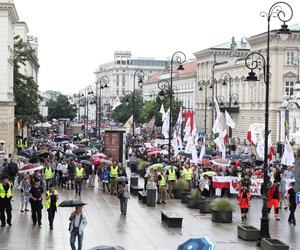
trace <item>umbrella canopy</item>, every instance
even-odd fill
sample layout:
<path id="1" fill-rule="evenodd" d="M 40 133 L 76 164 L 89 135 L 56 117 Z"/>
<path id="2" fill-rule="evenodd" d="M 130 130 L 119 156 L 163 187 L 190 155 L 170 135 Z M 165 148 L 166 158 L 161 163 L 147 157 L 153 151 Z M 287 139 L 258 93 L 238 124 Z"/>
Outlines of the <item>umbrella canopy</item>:
<path id="1" fill-rule="evenodd" d="M 210 176 L 215 176 L 216 174 L 216 172 L 212 171 L 206 171 L 208 172 L 204 172 L 201 174 L 202 176 L 206 175 L 212 177 Z"/>
<path id="2" fill-rule="evenodd" d="M 68 159 L 66 160 L 73 158 L 74 160 L 78 157 L 74 154 L 67 154 L 65 155 L 65 159 Z"/>
<path id="3" fill-rule="evenodd" d="M 29 172 L 31 173 L 37 170 L 40 170 L 44 168 L 44 167 L 38 164 L 28 164 L 26 165 L 25 165 L 17 171 L 19 172 L 17 173 L 25 173 Z"/>
<path id="4" fill-rule="evenodd" d="M 164 166 L 164 164 L 162 163 L 157 163 L 152 165 L 148 168 L 150 169 L 150 168 L 154 169 L 163 168 Z"/>
<path id="5" fill-rule="evenodd" d="M 117 177 L 117 181 L 120 182 L 124 182 L 128 181 L 128 178 L 125 176 L 119 176 L 121 177 Z"/>
<path id="6" fill-rule="evenodd" d="M 68 207 L 83 206 L 88 204 L 81 202 L 83 201 L 77 200 L 66 200 L 62 202 L 59 205 L 59 207 Z"/>
<path id="7" fill-rule="evenodd" d="M 83 164 L 91 166 L 92 164 L 92 162 L 88 160 L 81 160 L 80 163 Z"/>
<path id="8" fill-rule="evenodd" d="M 241 159 L 241 155 L 233 154 L 235 155 L 231 155 L 228 157 L 231 161 L 240 160 Z"/>
<path id="9" fill-rule="evenodd" d="M 79 148 L 85 148 L 86 146 L 82 144 L 77 144 L 75 145 Z"/>
<path id="10" fill-rule="evenodd" d="M 16 155 L 16 160 L 18 160 L 23 161 L 27 159 L 26 157 L 19 155 L 17 157 Z"/>
<path id="11" fill-rule="evenodd" d="M 227 167 L 230 166 L 230 160 L 226 159 L 218 158 L 220 159 L 214 159 L 211 161 L 214 165 L 223 166 Z"/>
<path id="12" fill-rule="evenodd" d="M 80 148 L 76 149 L 72 152 L 77 155 L 83 154 L 87 151 L 86 150 L 85 148 Z"/>
<path id="13" fill-rule="evenodd" d="M 160 154 L 160 151 L 151 151 L 147 153 L 149 155 L 153 155 Z"/>
<path id="14" fill-rule="evenodd" d="M 168 155 L 169 152 L 166 150 L 162 150 L 161 149 L 160 154 L 167 155 Z"/>
<path id="15" fill-rule="evenodd" d="M 199 238 L 194 238 L 190 239 L 182 244 L 178 246 L 177 250 L 213 250 L 215 249 L 215 245 L 206 237 L 203 237 Z"/>
<path id="16" fill-rule="evenodd" d="M 30 149 L 26 149 L 24 150 L 19 152 L 18 155 L 25 156 L 23 157 L 30 158 L 31 157 L 34 151 Z"/>
<path id="17" fill-rule="evenodd" d="M 95 153 L 97 154 L 93 155 L 93 157 L 98 158 L 107 158 L 107 156 L 105 154 L 101 153 Z"/>
<path id="18" fill-rule="evenodd" d="M 125 248 L 118 246 L 111 246 L 102 245 L 95 247 L 88 250 L 125 250 Z"/>
<path id="19" fill-rule="evenodd" d="M 105 159 L 100 159 L 100 163 L 102 164 L 106 164 L 111 165 L 112 163 L 112 161 Z"/>

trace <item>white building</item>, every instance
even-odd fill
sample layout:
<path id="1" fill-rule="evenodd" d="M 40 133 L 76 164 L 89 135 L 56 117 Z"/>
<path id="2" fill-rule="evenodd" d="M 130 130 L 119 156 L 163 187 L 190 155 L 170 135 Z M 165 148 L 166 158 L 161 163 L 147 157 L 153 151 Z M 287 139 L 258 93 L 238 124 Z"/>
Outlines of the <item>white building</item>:
<path id="1" fill-rule="evenodd" d="M 248 43 L 236 42 L 236 48 L 228 46 L 220 49 L 215 49 L 221 46 L 215 47 L 195 53 L 198 63 L 198 81 L 210 79 L 214 75 L 215 80 L 219 80 L 224 72 L 229 73 L 233 79 L 232 84 L 232 94 L 236 93 L 239 97 L 237 109 L 239 111 L 232 115 L 237 125 L 233 132 L 233 137 L 238 138 L 242 140 L 246 139 L 248 129 L 250 124 L 257 122 L 264 123 L 265 107 L 265 85 L 262 72 L 256 71 L 257 75 L 260 76 L 260 80 L 253 86 L 245 81 L 248 74 L 249 70 L 245 65 L 245 57 L 251 51 L 256 51 L 266 55 L 267 39 L 267 33 L 262 33 L 251 37 L 247 39 Z M 272 142 L 282 141 L 285 136 L 284 130 L 285 128 L 284 110 L 282 107 L 283 98 L 285 95 L 292 96 L 295 83 L 298 77 L 297 68 L 295 64 L 300 55 L 300 25 L 289 26 L 291 33 L 286 41 L 282 41 L 275 31 L 271 31 L 270 40 L 270 85 L 269 128 L 271 131 Z M 199 91 L 198 87 L 195 93 L 195 97 L 198 101 L 196 116 L 203 131 L 204 111 L 204 91 Z M 228 102 L 229 95 L 228 86 L 222 86 L 220 81 L 217 85 L 217 96 L 222 95 Z M 207 133 L 211 134 L 212 109 L 208 105 L 207 120 Z M 212 67 L 214 57 L 216 62 L 222 62 Z M 211 96 L 211 89 L 208 89 L 208 96 Z"/>
<path id="2" fill-rule="evenodd" d="M 120 97 L 124 96 L 127 91 L 133 91 L 134 77 L 134 73 L 137 71 L 143 71 L 144 75 L 144 81 L 148 80 L 152 76 L 157 72 L 166 68 L 170 63 L 166 60 L 157 60 L 153 58 L 133 58 L 130 51 L 116 51 L 114 54 L 114 59 L 112 62 L 101 64 L 95 73 L 98 80 L 103 76 L 107 76 L 110 80 L 109 85 L 108 83 L 109 88 L 103 89 L 102 94 L 103 99 L 102 102 L 104 106 L 111 105 L 113 100 L 118 96 Z M 138 90 L 138 81 L 137 76 L 135 80 L 136 88 Z"/>
<path id="3" fill-rule="evenodd" d="M 173 72 L 173 86 L 174 98 L 182 102 L 183 108 L 190 109 L 195 109 L 195 88 L 197 88 L 197 62 L 194 60 L 188 62 L 183 65 L 184 69 L 182 72 Z M 143 83 L 143 93 L 144 101 L 154 100 L 159 93 L 158 82 L 161 80 L 166 80 L 170 82 L 170 67 L 157 73 Z"/>
<path id="4" fill-rule="evenodd" d="M 12 154 L 14 151 L 15 142 L 14 131 L 14 108 L 13 79 L 13 60 L 14 34 L 14 26 L 18 21 L 18 17 L 13 1 L 2 1 L 0 3 L 0 53 L 1 57 L 0 64 L 0 141 L 5 141 L 6 154 Z"/>

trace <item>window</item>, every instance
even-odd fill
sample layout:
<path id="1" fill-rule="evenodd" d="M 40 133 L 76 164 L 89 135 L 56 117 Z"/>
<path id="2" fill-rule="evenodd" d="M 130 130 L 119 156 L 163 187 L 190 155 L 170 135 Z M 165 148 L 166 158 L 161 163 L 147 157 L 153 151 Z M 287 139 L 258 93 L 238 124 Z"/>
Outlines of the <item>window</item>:
<path id="1" fill-rule="evenodd" d="M 124 89 L 125 85 L 125 81 L 122 82 L 122 86 Z"/>
<path id="2" fill-rule="evenodd" d="M 294 56 L 294 52 L 289 51 L 287 52 L 286 53 L 286 64 L 289 65 L 294 65 L 295 61 L 293 60 L 295 59 Z"/>
<path id="3" fill-rule="evenodd" d="M 292 97 L 294 92 L 294 82 L 290 81 L 286 81 L 285 86 L 285 93 L 288 97 Z"/>
<path id="4" fill-rule="evenodd" d="M 119 96 L 119 90 L 118 88 L 116 94 L 117 92 L 117 96 Z"/>

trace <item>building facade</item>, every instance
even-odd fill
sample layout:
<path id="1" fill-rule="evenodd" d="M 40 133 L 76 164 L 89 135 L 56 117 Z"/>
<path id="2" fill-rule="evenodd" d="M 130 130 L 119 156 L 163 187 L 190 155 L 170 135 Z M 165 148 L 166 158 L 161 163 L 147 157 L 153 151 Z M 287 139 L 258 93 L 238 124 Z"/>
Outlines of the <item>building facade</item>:
<path id="1" fill-rule="evenodd" d="M 233 45 L 216 50 L 216 47 L 195 53 L 198 63 L 198 82 L 214 77 L 216 81 L 214 88 L 214 95 L 221 100 L 225 100 L 225 106 L 229 99 L 229 87 L 222 84 L 221 76 L 225 73 L 229 73 L 231 77 L 231 94 L 236 94 L 238 98 L 235 112 L 231 114 L 236 123 L 236 127 L 233 131 L 232 136 L 245 141 L 250 124 L 255 123 L 264 123 L 265 119 L 265 85 L 262 70 L 256 72 L 259 77 L 259 81 L 254 84 L 249 83 L 245 81 L 248 74 L 249 70 L 245 65 L 245 59 L 248 54 L 253 51 L 259 52 L 266 56 L 267 40 L 267 34 L 263 33 L 248 38 L 246 43 L 238 42 L 235 50 Z M 292 97 L 294 92 L 294 88 L 298 75 L 298 69 L 295 65 L 299 57 L 300 41 L 300 25 L 289 26 L 291 33 L 286 41 L 282 41 L 275 31 L 271 31 L 270 42 L 270 85 L 269 126 L 273 143 L 281 141 L 285 138 L 285 111 L 282 104 L 286 96 Z M 195 97 L 198 101 L 196 116 L 199 121 L 204 120 L 205 98 L 205 93 L 197 88 L 195 93 Z M 212 122 L 215 118 L 212 110 L 212 106 L 207 105 L 207 134 L 211 135 Z M 208 96 L 212 97 L 212 90 L 208 88 Z M 200 130 L 204 129 L 200 122 Z M 225 122 L 223 121 L 223 126 L 225 129 Z"/>

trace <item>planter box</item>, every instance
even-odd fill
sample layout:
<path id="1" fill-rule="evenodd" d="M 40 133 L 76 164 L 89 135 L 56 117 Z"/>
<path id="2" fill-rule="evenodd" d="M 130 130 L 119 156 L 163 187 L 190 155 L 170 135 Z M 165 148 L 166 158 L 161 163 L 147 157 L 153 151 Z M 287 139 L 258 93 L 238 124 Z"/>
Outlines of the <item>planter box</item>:
<path id="1" fill-rule="evenodd" d="M 259 238 L 260 234 L 260 230 L 252 226 L 240 225 L 238 227 L 238 237 L 244 240 L 249 241 L 257 241 Z"/>
<path id="2" fill-rule="evenodd" d="M 212 220 L 213 222 L 226 223 L 231 223 L 232 221 L 232 211 L 228 212 L 221 211 L 217 211 L 212 209 Z"/>
<path id="3" fill-rule="evenodd" d="M 182 192 L 186 192 L 186 190 L 176 189 L 174 189 L 174 198 L 177 199 L 181 199 L 182 195 Z"/>
<path id="4" fill-rule="evenodd" d="M 200 199 L 199 204 L 199 212 L 202 213 L 211 213 L 212 211 L 210 207 L 210 204 L 212 200 L 208 198 L 204 198 L 206 199 Z"/>
<path id="5" fill-rule="evenodd" d="M 153 188 L 155 189 L 147 189 L 147 197 L 146 202 L 147 206 L 155 206 L 156 204 L 156 197 L 157 189 Z"/>
<path id="6" fill-rule="evenodd" d="M 187 203 L 187 197 L 189 193 L 189 191 L 182 191 L 181 194 L 181 203 Z"/>
<path id="7" fill-rule="evenodd" d="M 195 209 L 199 209 L 199 201 L 200 203 L 199 197 L 192 197 L 188 195 L 187 198 L 187 207 L 190 208 Z"/>
<path id="8" fill-rule="evenodd" d="M 261 250 L 289 250 L 289 245 L 286 244 L 276 239 L 268 238 L 262 238 L 261 245 Z"/>
<path id="9" fill-rule="evenodd" d="M 138 186 L 138 182 L 139 178 L 138 176 L 131 176 L 130 179 L 130 185 L 134 186 Z"/>

